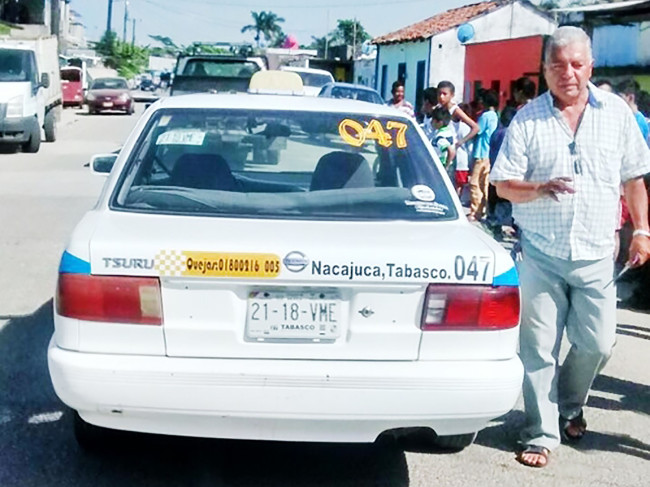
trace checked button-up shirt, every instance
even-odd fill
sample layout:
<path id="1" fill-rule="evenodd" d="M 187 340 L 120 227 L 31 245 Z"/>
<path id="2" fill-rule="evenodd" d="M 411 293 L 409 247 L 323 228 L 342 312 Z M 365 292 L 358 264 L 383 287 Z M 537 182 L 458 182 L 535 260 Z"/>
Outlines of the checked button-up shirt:
<path id="1" fill-rule="evenodd" d="M 589 100 L 575 135 L 571 130 L 559 110 L 555 107 L 550 92 L 546 92 L 529 103 L 519 111 L 508 128 L 506 136 L 490 176 L 492 182 L 511 180 L 542 182 L 559 177 L 570 177 L 575 194 L 559 194 L 559 203 L 548 196 L 526 203 L 513 204 L 513 216 L 527 241 L 539 250 L 550 256 L 568 260 L 597 260 L 613 255 L 621 183 L 650 172 L 650 152 L 643 139 L 632 112 L 626 103 L 616 95 L 604 92 L 589 83 Z"/>

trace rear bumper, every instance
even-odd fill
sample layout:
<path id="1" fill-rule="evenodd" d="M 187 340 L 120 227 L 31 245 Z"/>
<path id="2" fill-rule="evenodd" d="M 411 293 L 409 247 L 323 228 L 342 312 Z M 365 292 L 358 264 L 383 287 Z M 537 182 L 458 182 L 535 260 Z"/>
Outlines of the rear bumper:
<path id="1" fill-rule="evenodd" d="M 119 100 L 114 100 L 110 102 L 96 101 L 87 101 L 88 106 L 93 109 L 97 111 L 124 110 L 129 110 L 132 104 L 132 100 L 123 101 Z M 111 103 L 111 106 L 105 106 L 104 102 L 105 103 Z"/>
<path id="2" fill-rule="evenodd" d="M 28 117 L 0 118 L 0 143 L 23 143 L 29 141 L 35 118 L 32 116 Z"/>
<path id="3" fill-rule="evenodd" d="M 197 359 L 79 353 L 60 349 L 52 341 L 47 355 L 50 373 L 56 393 L 64 403 L 78 411 L 87 422 L 115 429 L 188 436 L 292 441 L 372 442 L 384 431 L 396 428 L 429 427 L 440 435 L 463 434 L 480 430 L 492 419 L 505 413 L 513 407 L 520 391 L 523 369 L 518 358 L 502 361 L 452 362 L 368 362 L 269 360 Z"/>

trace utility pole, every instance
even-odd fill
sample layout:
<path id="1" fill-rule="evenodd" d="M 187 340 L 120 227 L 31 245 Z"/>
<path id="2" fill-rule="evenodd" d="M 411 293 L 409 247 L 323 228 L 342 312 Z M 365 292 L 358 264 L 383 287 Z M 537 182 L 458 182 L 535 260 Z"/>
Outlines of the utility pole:
<path id="1" fill-rule="evenodd" d="M 127 0 L 125 2 L 124 14 L 123 29 L 123 42 L 126 43 L 127 37 L 127 33 L 128 13 L 128 9 L 129 1 Z"/>
<path id="2" fill-rule="evenodd" d="M 135 39 L 136 23 L 136 18 L 133 18 L 132 21 L 132 35 L 131 46 L 133 47 L 135 43 Z"/>
<path id="3" fill-rule="evenodd" d="M 107 24 L 106 31 L 109 32 L 111 31 L 111 27 L 112 11 L 113 0 L 108 0 L 108 9 Z"/>
<path id="4" fill-rule="evenodd" d="M 327 11 L 326 29 L 325 40 L 325 49 L 324 58 L 328 60 L 328 43 L 329 43 L 328 39 L 329 33 L 328 34 L 329 26 L 329 14 L 330 12 L 328 8 Z"/>
<path id="5" fill-rule="evenodd" d="M 357 27 L 357 20 L 355 15 L 354 19 L 353 30 L 353 44 L 352 59 L 355 60 L 356 58 L 356 47 Z"/>

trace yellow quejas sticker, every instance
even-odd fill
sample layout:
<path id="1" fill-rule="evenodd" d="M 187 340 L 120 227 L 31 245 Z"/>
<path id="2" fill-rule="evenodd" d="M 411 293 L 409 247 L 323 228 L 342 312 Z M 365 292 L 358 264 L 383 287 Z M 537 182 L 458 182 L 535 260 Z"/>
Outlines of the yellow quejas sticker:
<path id="1" fill-rule="evenodd" d="M 274 254 L 241 253 L 161 250 L 155 257 L 155 267 L 161 276 L 227 277 L 240 277 L 273 278 L 278 277 L 280 270 L 280 258 Z"/>

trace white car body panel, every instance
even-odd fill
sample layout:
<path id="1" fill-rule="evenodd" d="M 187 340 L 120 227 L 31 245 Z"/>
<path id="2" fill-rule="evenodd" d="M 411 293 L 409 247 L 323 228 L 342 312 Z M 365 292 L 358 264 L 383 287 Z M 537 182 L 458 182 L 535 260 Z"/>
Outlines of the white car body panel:
<path id="1" fill-rule="evenodd" d="M 348 112 L 405 118 L 390 107 L 346 100 L 240 94 L 181 96 L 158 101 L 148 109 L 123 147 L 95 208 L 86 214 L 73 233 L 62 259 L 60 272 L 100 275 L 159 277 L 161 286 L 163 319 L 162 326 L 91 322 L 63 317 L 55 311 L 55 331 L 48 353 L 50 372 L 57 395 L 87 422 L 111 428 L 166 434 L 267 440 L 371 442 L 388 429 L 417 426 L 430 427 L 440 436 L 476 432 L 490 420 L 510 410 L 519 395 L 523 371 L 516 353 L 518 328 L 479 331 L 421 331 L 420 326 L 426 289 L 430 283 L 518 286 L 514 264 L 505 250 L 461 216 L 453 221 L 342 221 L 155 214 L 111 209 L 110 199 L 138 136 L 159 108 L 229 108 Z M 339 336 L 334 340 L 256 340 L 246 335 L 247 301 L 258 292 L 290 289 L 334 290 L 340 298 Z M 281 263 L 274 277 L 227 277 L 202 266 L 189 273 L 187 258 L 205 255 L 205 263 L 217 253 L 272 255 Z M 476 263 L 478 274 L 458 276 L 458 259 Z M 185 258 L 183 272 L 170 265 L 169 256 Z M 304 269 L 291 258 L 298 251 L 304 258 Z M 463 209 L 454 195 L 453 202 L 460 216 Z"/>

